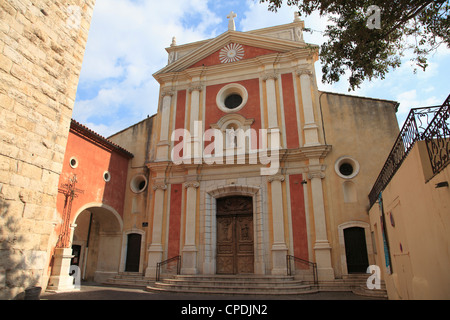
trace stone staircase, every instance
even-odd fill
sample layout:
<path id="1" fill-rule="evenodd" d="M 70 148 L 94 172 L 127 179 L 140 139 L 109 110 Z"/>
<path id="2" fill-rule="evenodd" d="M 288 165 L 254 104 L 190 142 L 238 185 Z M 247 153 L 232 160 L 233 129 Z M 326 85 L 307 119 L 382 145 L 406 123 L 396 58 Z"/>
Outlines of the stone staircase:
<path id="1" fill-rule="evenodd" d="M 102 284 L 116 287 L 139 288 L 150 292 L 161 293 L 167 292 L 176 293 L 209 294 L 240 295 L 296 295 L 330 291 L 339 292 L 352 292 L 355 294 L 368 297 L 387 299 L 387 294 L 384 282 L 381 283 L 381 289 L 369 290 L 366 283 L 369 274 L 355 274 L 343 276 L 343 279 L 336 279 L 332 281 L 320 281 L 316 286 L 313 281 L 303 280 L 299 280 L 298 277 L 288 276 L 255 275 L 166 275 L 158 282 L 137 273 L 129 273 L 123 272 L 108 280 Z"/>
<path id="2" fill-rule="evenodd" d="M 138 288 L 144 289 L 148 286 L 154 283 L 155 281 L 148 278 L 145 278 L 142 274 L 138 273 L 124 272 L 119 273 L 119 274 L 112 278 L 107 279 L 103 284 L 103 285 L 119 287 Z"/>
<path id="3" fill-rule="evenodd" d="M 294 295 L 319 292 L 313 284 L 300 280 L 295 280 L 294 277 L 286 276 L 246 275 L 177 275 L 169 278 L 165 278 L 146 287 L 145 291 L 156 292 L 189 293 L 200 294 L 253 295 Z"/>
<path id="4" fill-rule="evenodd" d="M 350 275 L 345 275 L 340 279 L 336 279 L 332 281 L 319 281 L 319 291 L 336 291 L 345 291 L 352 292 L 355 294 L 368 297 L 378 298 L 382 298 L 386 299 L 388 298 L 386 289 L 384 281 L 381 281 L 381 289 L 367 289 L 367 280 L 370 275 L 368 274 L 348 274 Z"/>

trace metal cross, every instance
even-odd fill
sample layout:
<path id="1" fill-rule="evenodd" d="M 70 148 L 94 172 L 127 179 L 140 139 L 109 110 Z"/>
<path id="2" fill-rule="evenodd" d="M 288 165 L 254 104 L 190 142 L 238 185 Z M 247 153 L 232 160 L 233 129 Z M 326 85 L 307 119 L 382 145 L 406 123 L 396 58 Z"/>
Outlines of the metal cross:
<path id="1" fill-rule="evenodd" d="M 71 210 L 73 199 L 77 197 L 79 193 L 84 193 L 84 190 L 78 189 L 76 188 L 77 178 L 74 174 L 73 178 L 69 179 L 69 183 L 63 183 L 59 189 L 58 187 L 58 192 L 64 194 L 65 198 L 63 213 L 62 218 L 62 224 L 61 229 L 56 246 L 58 248 L 68 248 L 70 244 L 70 233 L 69 229 L 71 214 Z"/>

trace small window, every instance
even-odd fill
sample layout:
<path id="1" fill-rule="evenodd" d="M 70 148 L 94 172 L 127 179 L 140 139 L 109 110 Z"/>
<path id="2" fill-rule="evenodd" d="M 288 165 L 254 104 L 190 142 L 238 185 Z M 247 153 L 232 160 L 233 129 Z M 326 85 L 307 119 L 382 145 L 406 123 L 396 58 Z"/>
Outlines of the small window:
<path id="1" fill-rule="evenodd" d="M 103 178 L 105 182 L 109 182 L 111 178 L 111 176 L 109 172 L 107 171 L 105 171 L 103 175 Z"/>
<path id="2" fill-rule="evenodd" d="M 339 168 L 339 172 L 343 175 L 345 176 L 349 176 L 354 172 L 354 168 L 353 168 L 352 164 L 348 163 L 342 163 Z"/>
<path id="3" fill-rule="evenodd" d="M 338 175 L 342 178 L 347 179 L 351 179 L 355 177 L 359 172 L 360 168 L 358 161 L 357 161 L 351 157 L 347 156 L 343 156 L 338 159 L 335 163 L 335 170 Z"/>
<path id="4" fill-rule="evenodd" d="M 140 193 L 144 191 L 146 189 L 147 185 L 147 181 L 146 177 L 142 174 L 138 174 L 131 179 L 130 186 L 131 190 L 135 193 Z"/>
<path id="5" fill-rule="evenodd" d="M 226 98 L 224 103 L 227 108 L 230 109 L 234 109 L 240 106 L 243 100 L 241 96 L 238 94 L 231 94 Z"/>
<path id="6" fill-rule="evenodd" d="M 235 83 L 230 84 L 226 85 L 220 89 L 216 97 L 216 103 L 220 110 L 227 113 L 236 112 L 243 108 L 246 104 L 248 99 L 248 93 L 245 87 L 239 84 Z"/>
<path id="7" fill-rule="evenodd" d="M 73 168 L 77 168 L 78 164 L 78 161 L 76 157 L 71 157 L 69 161 L 70 166 Z"/>

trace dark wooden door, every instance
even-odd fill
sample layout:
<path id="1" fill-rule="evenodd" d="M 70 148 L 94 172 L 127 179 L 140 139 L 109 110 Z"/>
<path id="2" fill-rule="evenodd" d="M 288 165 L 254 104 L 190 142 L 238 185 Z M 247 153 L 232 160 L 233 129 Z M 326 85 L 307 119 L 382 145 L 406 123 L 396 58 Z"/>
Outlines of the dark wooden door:
<path id="1" fill-rule="evenodd" d="M 125 271 L 128 272 L 139 272 L 140 255 L 141 247 L 141 236 L 142 235 L 133 233 L 128 235 L 127 252 Z"/>
<path id="2" fill-rule="evenodd" d="M 254 251 L 253 222 L 252 197 L 228 197 L 217 200 L 217 243 L 216 272 L 219 274 L 246 274 L 254 272 Z"/>
<path id="3" fill-rule="evenodd" d="M 364 228 L 356 227 L 344 229 L 344 239 L 345 243 L 346 257 L 348 273 L 366 273 L 368 266 L 369 266 L 368 259 L 367 249 L 365 237 L 365 232 Z"/>

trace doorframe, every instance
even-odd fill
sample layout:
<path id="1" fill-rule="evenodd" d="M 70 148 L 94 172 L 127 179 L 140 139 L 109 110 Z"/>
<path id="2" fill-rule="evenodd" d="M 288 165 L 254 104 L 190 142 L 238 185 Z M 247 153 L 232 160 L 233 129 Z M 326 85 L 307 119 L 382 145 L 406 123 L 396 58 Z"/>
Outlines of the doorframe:
<path id="1" fill-rule="evenodd" d="M 125 272 L 126 262 L 127 253 L 128 241 L 128 235 L 133 233 L 140 234 L 141 236 L 140 258 L 139 265 L 139 273 L 143 274 L 144 270 L 145 252 L 145 231 L 139 229 L 133 228 L 123 232 L 122 244 L 121 255 L 120 265 L 119 272 Z"/>
<path id="2" fill-rule="evenodd" d="M 216 274 L 216 249 L 217 239 L 216 234 L 217 230 L 216 207 L 216 199 L 229 196 L 247 196 L 252 197 L 253 205 L 254 250 L 254 274 L 265 274 L 265 268 L 264 233 L 266 222 L 263 216 L 262 192 L 260 187 L 245 185 L 238 185 L 234 184 L 232 185 L 220 186 L 207 190 L 205 194 L 204 221 L 204 251 L 203 274 Z"/>
<path id="3" fill-rule="evenodd" d="M 369 265 L 374 264 L 374 256 L 372 240 L 370 228 L 370 224 L 362 221 L 350 221 L 342 224 L 338 226 L 338 230 L 340 251 L 341 269 L 342 275 L 348 275 L 347 261 L 346 254 L 345 242 L 344 233 L 344 229 L 355 227 L 363 228 L 364 229 L 366 244 L 366 248 L 368 257 Z"/>
<path id="4" fill-rule="evenodd" d="M 237 275 L 242 273 L 239 273 L 238 252 L 239 235 L 238 226 L 238 218 L 245 217 L 251 219 L 252 229 L 252 240 L 253 252 L 252 250 L 253 268 L 251 274 L 254 274 L 254 269 L 255 271 L 254 264 L 255 259 L 254 256 L 254 229 L 253 231 L 254 226 L 253 219 L 254 219 L 253 214 L 253 198 L 249 196 L 236 195 L 234 196 L 228 196 L 216 198 L 216 204 L 219 199 L 225 199 L 223 198 L 231 199 L 248 198 L 252 203 L 252 210 L 247 213 L 242 214 L 231 213 L 218 215 L 216 209 L 216 223 L 221 217 L 230 218 L 232 219 L 232 234 L 233 240 L 232 238 L 233 250 L 233 271 L 230 275 Z M 217 270 L 217 253 L 216 256 L 216 274 L 219 274 Z M 216 238 L 216 248 L 217 246 L 217 236 Z M 217 228 L 216 233 L 217 235 Z"/>

